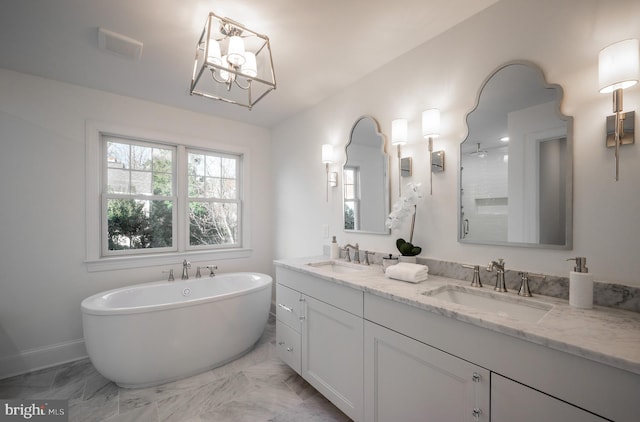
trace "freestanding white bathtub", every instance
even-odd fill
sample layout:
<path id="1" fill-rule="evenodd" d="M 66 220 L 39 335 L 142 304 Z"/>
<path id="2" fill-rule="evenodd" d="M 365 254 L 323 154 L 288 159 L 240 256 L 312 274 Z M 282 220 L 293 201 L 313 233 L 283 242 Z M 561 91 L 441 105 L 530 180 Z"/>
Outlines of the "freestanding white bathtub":
<path id="1" fill-rule="evenodd" d="M 95 368 L 105 377 L 126 388 L 135 388 L 156 385 L 199 373 L 231 361 L 245 353 L 258 341 L 264 331 L 270 309 L 272 278 L 267 275 L 247 272 L 223 274 L 184 281 L 146 283 L 107 291 L 89 297 L 82 301 L 83 329 L 87 352 Z"/>

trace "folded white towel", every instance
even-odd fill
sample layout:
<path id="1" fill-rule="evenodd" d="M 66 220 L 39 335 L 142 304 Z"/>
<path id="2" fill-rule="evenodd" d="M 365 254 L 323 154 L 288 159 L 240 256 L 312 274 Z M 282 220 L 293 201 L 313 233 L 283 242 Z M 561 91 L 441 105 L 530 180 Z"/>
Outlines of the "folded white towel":
<path id="1" fill-rule="evenodd" d="M 413 283 L 417 283 L 428 279 L 428 267 L 425 265 L 401 262 L 401 263 L 387 267 L 385 274 L 389 278 L 405 281 Z"/>

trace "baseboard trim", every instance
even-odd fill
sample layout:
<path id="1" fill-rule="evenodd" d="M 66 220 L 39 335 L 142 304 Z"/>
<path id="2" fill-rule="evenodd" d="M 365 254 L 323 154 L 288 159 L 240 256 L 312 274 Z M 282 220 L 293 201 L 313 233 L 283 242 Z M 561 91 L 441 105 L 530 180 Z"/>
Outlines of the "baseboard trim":
<path id="1" fill-rule="evenodd" d="M 28 350 L 24 351 L 19 354 L 4 357 L 0 357 L 0 379 L 2 379 L 26 373 L 47 368 L 81 359 L 86 358 L 87 354 L 84 339 L 80 339 L 71 341 Z"/>

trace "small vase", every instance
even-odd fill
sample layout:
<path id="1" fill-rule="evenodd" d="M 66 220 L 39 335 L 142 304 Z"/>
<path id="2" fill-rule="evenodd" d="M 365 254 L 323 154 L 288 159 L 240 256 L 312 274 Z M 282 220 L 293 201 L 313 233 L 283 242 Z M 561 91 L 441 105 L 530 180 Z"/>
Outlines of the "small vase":
<path id="1" fill-rule="evenodd" d="M 399 258 L 399 262 L 414 263 L 414 264 L 417 263 L 417 257 L 415 256 L 407 256 L 401 255 L 397 258 Z"/>

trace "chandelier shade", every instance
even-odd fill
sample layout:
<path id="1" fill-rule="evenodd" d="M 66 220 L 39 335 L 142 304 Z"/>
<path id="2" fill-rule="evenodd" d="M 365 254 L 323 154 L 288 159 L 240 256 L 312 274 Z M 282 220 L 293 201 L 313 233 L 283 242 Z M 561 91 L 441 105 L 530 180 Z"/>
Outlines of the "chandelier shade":
<path id="1" fill-rule="evenodd" d="M 235 21 L 209 13 L 201 35 L 197 44 L 192 78 L 190 86 L 190 94 L 234 104 L 250 109 L 267 94 L 276 88 L 276 83 L 269 38 L 247 28 Z"/>

